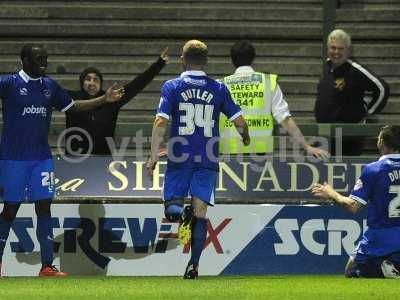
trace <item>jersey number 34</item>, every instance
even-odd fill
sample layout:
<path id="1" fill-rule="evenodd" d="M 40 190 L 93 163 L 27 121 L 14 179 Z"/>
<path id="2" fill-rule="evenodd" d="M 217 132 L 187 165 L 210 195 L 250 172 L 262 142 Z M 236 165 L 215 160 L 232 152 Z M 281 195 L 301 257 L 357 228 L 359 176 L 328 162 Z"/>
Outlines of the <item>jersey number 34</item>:
<path id="1" fill-rule="evenodd" d="M 204 129 L 204 137 L 212 137 L 212 130 L 215 124 L 215 122 L 212 117 L 213 115 L 214 106 L 212 105 L 195 104 L 189 103 L 179 103 L 179 110 L 185 112 L 185 114 L 180 116 L 180 122 L 185 124 L 185 126 L 179 126 L 179 135 L 192 135 L 195 131 L 195 126 L 200 127 Z"/>

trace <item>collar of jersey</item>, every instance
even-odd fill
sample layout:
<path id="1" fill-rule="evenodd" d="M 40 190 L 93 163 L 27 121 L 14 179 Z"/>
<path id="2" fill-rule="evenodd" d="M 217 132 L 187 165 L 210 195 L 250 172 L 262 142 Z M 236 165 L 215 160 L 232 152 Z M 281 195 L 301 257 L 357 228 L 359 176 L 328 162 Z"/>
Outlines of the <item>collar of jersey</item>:
<path id="1" fill-rule="evenodd" d="M 43 77 L 36 78 L 32 78 L 23 70 L 22 69 L 19 73 L 20 76 L 27 84 L 30 80 L 35 81 L 40 80 L 41 82 L 42 78 Z"/>
<path id="2" fill-rule="evenodd" d="M 253 68 L 250 66 L 242 66 L 238 67 L 235 71 L 235 75 L 237 73 L 251 73 L 255 72 Z"/>
<path id="3" fill-rule="evenodd" d="M 207 76 L 205 72 L 204 71 L 196 70 L 191 70 L 187 71 L 186 71 L 182 73 L 181 73 L 180 77 L 189 76 Z"/>
<path id="4" fill-rule="evenodd" d="M 379 159 L 379 161 L 386 159 L 400 159 L 400 154 L 386 154 L 388 155 L 381 156 Z"/>

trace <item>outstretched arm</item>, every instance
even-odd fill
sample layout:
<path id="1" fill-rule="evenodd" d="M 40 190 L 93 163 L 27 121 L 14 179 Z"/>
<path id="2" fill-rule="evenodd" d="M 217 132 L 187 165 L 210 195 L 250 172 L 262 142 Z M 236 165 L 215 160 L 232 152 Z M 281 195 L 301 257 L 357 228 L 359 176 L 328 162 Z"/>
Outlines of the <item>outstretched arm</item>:
<path id="1" fill-rule="evenodd" d="M 287 103 L 284 99 L 284 97 L 279 85 L 277 85 L 275 91 L 272 102 L 272 111 L 274 119 L 282 126 L 297 143 L 301 145 L 304 150 L 309 154 L 319 159 L 327 159 L 331 156 L 327 151 L 317 148 L 313 147 L 306 142 L 302 133 L 291 116 Z"/>
<path id="2" fill-rule="evenodd" d="M 112 103 L 117 101 L 121 99 L 121 98 L 124 94 L 124 89 L 122 88 L 116 88 L 116 83 L 115 83 L 110 87 L 108 88 L 105 94 L 99 97 L 89 100 L 76 100 L 75 99 L 74 104 L 68 111 L 68 112 L 72 112 L 90 110 L 107 103 Z"/>
<path id="3" fill-rule="evenodd" d="M 165 118 L 158 116 L 157 116 L 153 124 L 152 136 L 151 145 L 151 154 L 146 166 L 147 169 L 149 174 L 152 175 L 155 167 L 158 161 L 160 148 L 164 141 L 165 135 L 167 130 L 168 120 Z"/>
<path id="4" fill-rule="evenodd" d="M 302 133 L 298 127 L 295 122 L 291 117 L 287 117 L 287 118 L 283 120 L 280 124 L 289 134 L 296 142 L 300 144 L 305 151 L 309 154 L 317 158 L 325 160 L 329 159 L 330 155 L 329 152 L 326 151 L 322 149 L 314 147 L 308 144 L 305 139 Z"/>
<path id="5" fill-rule="evenodd" d="M 319 197 L 326 199 L 332 199 L 338 204 L 342 206 L 347 210 L 353 213 L 357 213 L 362 207 L 361 203 L 349 197 L 346 197 L 340 194 L 334 190 L 332 186 L 331 186 L 325 182 L 324 183 L 323 185 L 322 185 L 318 183 L 313 186 L 312 191 L 313 195 Z"/>
<path id="6" fill-rule="evenodd" d="M 163 68 L 169 61 L 168 50 L 167 46 L 160 55 L 156 62 L 155 62 L 144 72 L 136 77 L 131 81 L 128 84 L 124 85 L 125 92 L 124 96 L 118 104 L 120 107 L 124 105 L 134 98 L 140 92 L 153 80 L 156 75 L 158 75 Z"/>

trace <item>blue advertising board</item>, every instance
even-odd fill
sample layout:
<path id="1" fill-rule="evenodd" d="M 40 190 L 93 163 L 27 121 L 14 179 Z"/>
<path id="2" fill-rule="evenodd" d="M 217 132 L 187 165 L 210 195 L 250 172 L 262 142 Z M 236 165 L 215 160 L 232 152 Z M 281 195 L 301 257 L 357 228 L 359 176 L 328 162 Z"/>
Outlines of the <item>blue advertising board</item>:
<path id="1" fill-rule="evenodd" d="M 255 205 L 221 204 L 209 209 L 207 215 L 207 235 L 200 265 L 200 275 L 293 274 L 343 274 L 346 261 L 353 250 L 366 227 L 364 215 L 352 215 L 335 206 L 280 205 L 266 204 Z M 55 264 L 72 275 L 159 276 L 181 276 L 190 257 L 190 243 L 182 246 L 177 239 L 178 224 L 164 219 L 163 204 L 54 204 L 52 209 L 55 246 Z M 12 228 L 4 253 L 2 270 L 8 276 L 36 276 L 41 265 L 40 254 L 40 247 L 35 235 L 36 223 L 32 205 L 23 204 Z"/>

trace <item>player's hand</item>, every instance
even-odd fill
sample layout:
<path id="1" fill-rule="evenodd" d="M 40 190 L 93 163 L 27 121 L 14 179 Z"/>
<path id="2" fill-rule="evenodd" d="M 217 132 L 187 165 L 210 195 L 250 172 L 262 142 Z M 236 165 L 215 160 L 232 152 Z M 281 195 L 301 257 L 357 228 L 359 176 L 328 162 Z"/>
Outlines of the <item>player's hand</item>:
<path id="1" fill-rule="evenodd" d="M 160 158 L 168 157 L 168 151 L 167 147 L 162 147 L 159 149 L 158 156 Z"/>
<path id="2" fill-rule="evenodd" d="M 146 165 L 146 168 L 149 176 L 153 176 L 153 173 L 155 168 L 157 164 L 157 161 L 156 161 L 151 158 L 149 158 Z"/>
<path id="3" fill-rule="evenodd" d="M 169 50 L 168 45 L 167 48 L 166 46 L 160 55 L 161 59 L 163 59 L 166 64 L 170 63 L 169 62 L 169 58 L 168 51 Z"/>
<path id="4" fill-rule="evenodd" d="M 124 88 L 117 88 L 117 83 L 115 83 L 110 87 L 108 88 L 105 94 L 106 98 L 106 100 L 105 101 L 110 103 L 115 102 L 121 99 L 121 98 L 124 94 Z"/>
<path id="5" fill-rule="evenodd" d="M 306 152 L 316 158 L 324 161 L 329 160 L 330 156 L 330 153 L 327 151 L 323 149 L 318 148 L 308 145 L 306 149 Z"/>
<path id="6" fill-rule="evenodd" d="M 246 135 L 248 136 L 246 136 L 242 138 L 242 143 L 243 141 L 244 146 L 246 146 L 250 145 L 250 140 L 251 142 L 250 137 L 251 136 Z"/>
<path id="7" fill-rule="evenodd" d="M 319 197 L 325 199 L 331 199 L 335 193 L 335 192 L 332 186 L 325 182 L 323 184 L 315 183 L 311 191 L 314 196 Z"/>

